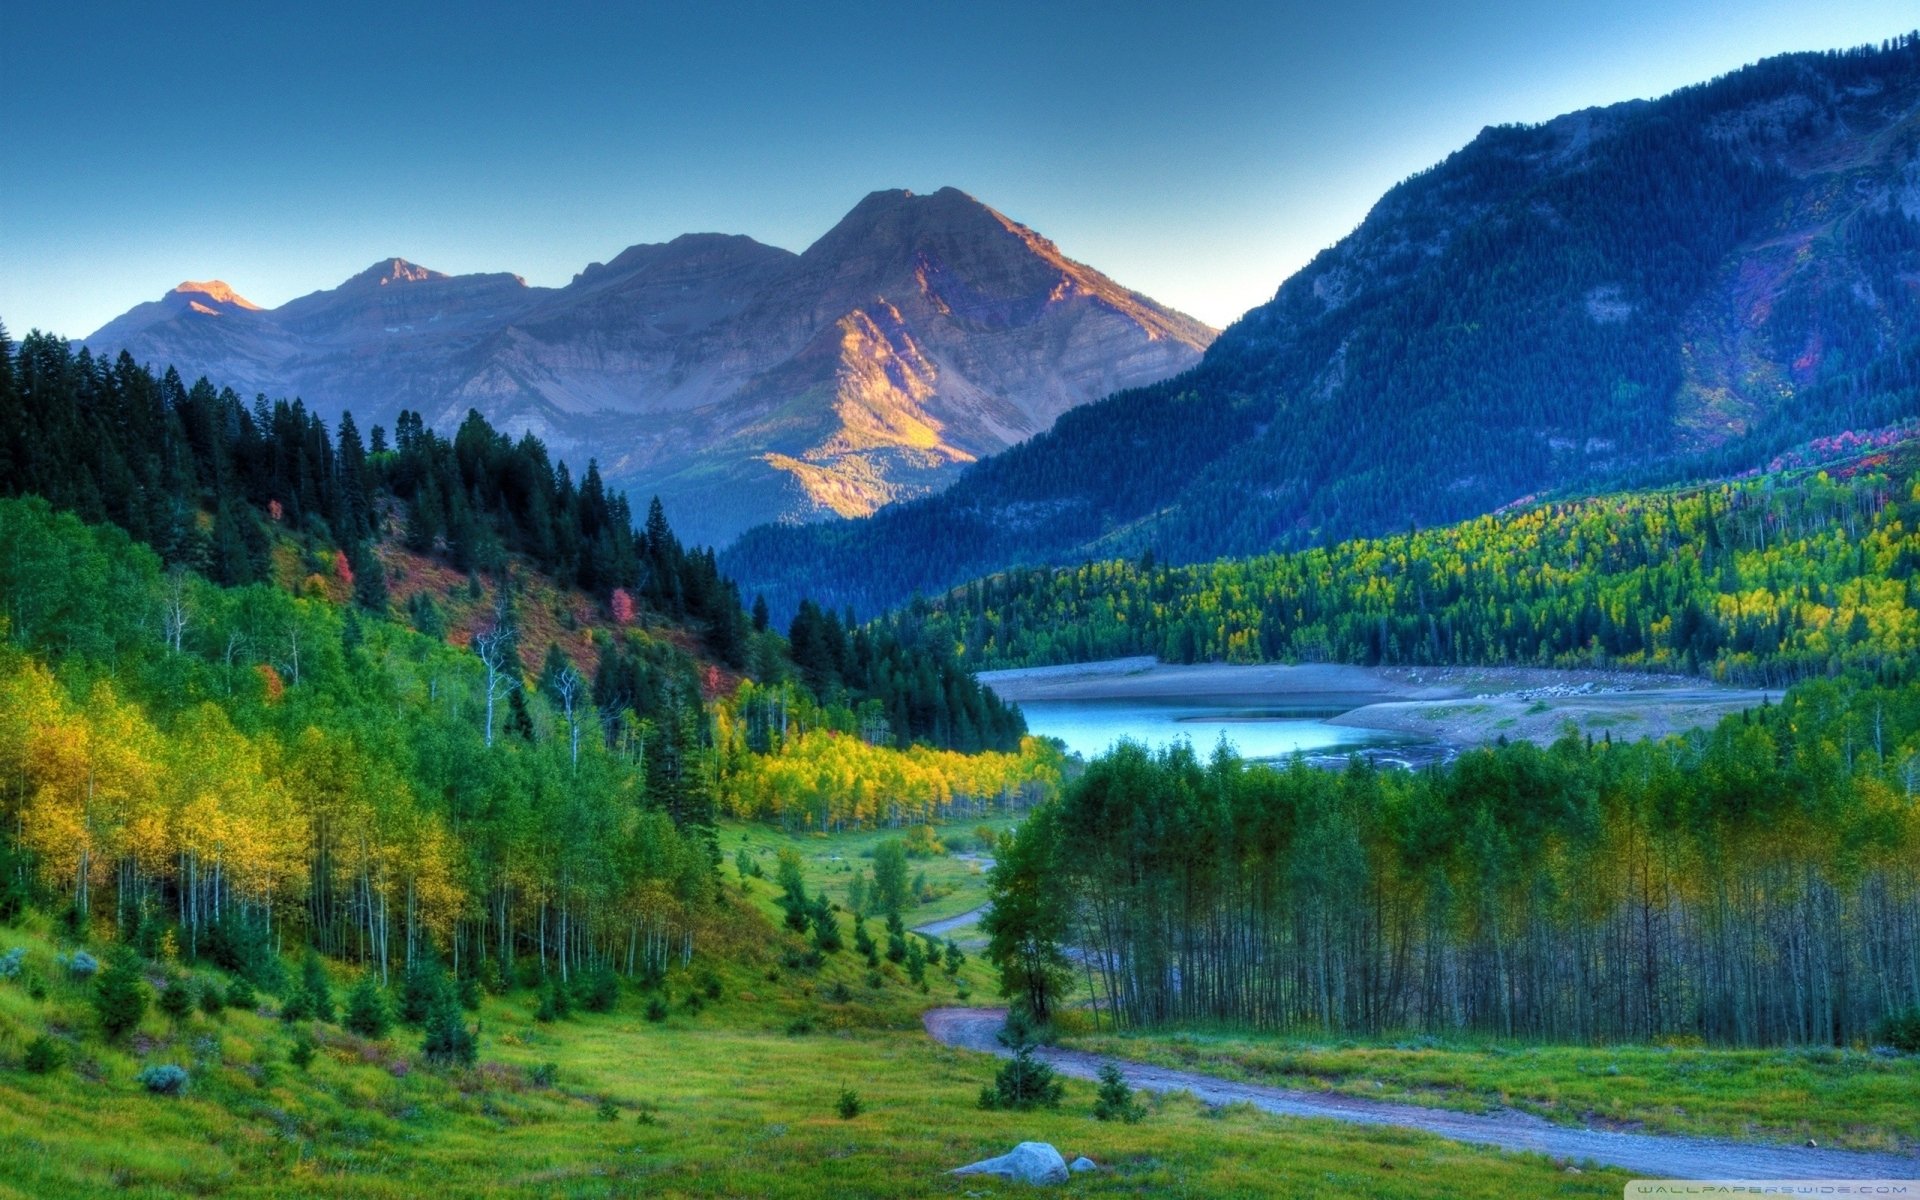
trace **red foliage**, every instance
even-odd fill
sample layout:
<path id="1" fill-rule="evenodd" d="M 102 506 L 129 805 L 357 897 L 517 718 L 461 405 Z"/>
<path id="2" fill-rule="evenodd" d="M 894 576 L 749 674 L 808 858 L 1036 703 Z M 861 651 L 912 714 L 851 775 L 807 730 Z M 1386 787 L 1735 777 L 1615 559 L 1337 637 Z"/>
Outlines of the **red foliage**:
<path id="1" fill-rule="evenodd" d="M 279 673 L 272 665 L 263 663 L 256 666 L 256 670 L 264 682 L 266 702 L 271 704 L 278 701 L 283 696 L 285 689 L 284 681 Z"/>
<path id="2" fill-rule="evenodd" d="M 282 519 L 284 510 L 278 499 L 269 499 L 268 512 L 271 519 L 278 524 Z"/>
<path id="3" fill-rule="evenodd" d="M 630 594 L 623 588 L 615 588 L 610 596 L 610 608 L 613 618 L 618 624 L 625 625 L 632 623 L 635 615 L 635 606 Z"/>
<path id="4" fill-rule="evenodd" d="M 343 551 L 335 550 L 333 568 L 335 576 L 351 589 L 355 581 L 355 577 L 347 557 Z"/>

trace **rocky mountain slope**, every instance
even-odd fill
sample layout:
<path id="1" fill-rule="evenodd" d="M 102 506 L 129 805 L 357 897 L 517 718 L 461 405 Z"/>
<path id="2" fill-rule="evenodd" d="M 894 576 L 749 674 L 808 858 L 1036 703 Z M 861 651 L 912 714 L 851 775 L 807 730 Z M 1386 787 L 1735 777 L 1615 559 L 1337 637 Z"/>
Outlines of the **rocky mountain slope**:
<path id="1" fill-rule="evenodd" d="M 1215 331 L 1064 257 L 1050 241 L 955 189 L 919 196 L 902 190 L 873 193 L 801 255 L 738 236 L 692 234 L 665 244 L 635 246 L 557 289 L 532 288 L 512 274 L 444 275 L 397 258 L 383 261 L 340 285 L 267 310 L 250 304 L 223 283 L 189 283 L 116 319 L 85 340 L 95 354 L 130 350 L 138 360 L 275 396 L 297 395 L 325 415 L 351 409 L 364 427 L 408 409 L 449 430 L 473 407 L 503 428 L 534 432 L 572 460 L 596 456 L 610 484 L 663 496 L 670 518 L 696 542 L 723 542 L 751 523 L 865 515 L 890 502 L 939 490 L 965 465 L 1047 429 L 1063 412 L 1122 388 L 1157 381 L 1194 364 Z"/>
<path id="2" fill-rule="evenodd" d="M 947 492 L 838 529 L 749 531 L 723 563 L 748 591 L 762 591 L 780 611 L 799 591 L 869 613 L 1010 565 L 1153 552 L 1163 560 L 1196 561 L 1450 522 L 1539 493 L 1742 469 L 1805 437 L 1889 424 L 1920 407 L 1920 42 L 1910 38 L 1863 51 L 1782 56 L 1660 99 L 1574 113 L 1538 126 L 1489 128 L 1460 152 L 1387 192 L 1360 226 L 1220 336 L 1192 372 L 1070 412 L 1048 433 L 973 468 Z"/>

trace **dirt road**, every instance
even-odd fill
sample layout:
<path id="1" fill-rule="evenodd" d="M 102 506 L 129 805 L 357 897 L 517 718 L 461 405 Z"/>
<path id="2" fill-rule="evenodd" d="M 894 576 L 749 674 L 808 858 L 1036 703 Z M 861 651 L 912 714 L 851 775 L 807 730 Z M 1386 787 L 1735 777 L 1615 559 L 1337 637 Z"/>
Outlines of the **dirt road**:
<path id="1" fill-rule="evenodd" d="M 1508 1110 L 1474 1114 L 1346 1096 L 1337 1093 L 1276 1088 L 1113 1059 L 1131 1086 L 1153 1092 L 1188 1091 L 1207 1104 L 1248 1103 L 1273 1114 L 1410 1128 L 1463 1142 L 1542 1154 L 1556 1159 L 1625 1168 L 1644 1177 L 1700 1180 L 1846 1178 L 1920 1179 L 1920 1157 L 1682 1136 L 1614 1132 L 1557 1125 L 1531 1114 Z M 930 1036 L 944 1045 L 1009 1056 L 996 1037 L 1006 1015 L 1003 1009 L 943 1008 L 929 1011 L 923 1020 Z M 1107 1060 L 1088 1053 L 1045 1047 L 1035 1055 L 1068 1077 L 1092 1079 Z"/>

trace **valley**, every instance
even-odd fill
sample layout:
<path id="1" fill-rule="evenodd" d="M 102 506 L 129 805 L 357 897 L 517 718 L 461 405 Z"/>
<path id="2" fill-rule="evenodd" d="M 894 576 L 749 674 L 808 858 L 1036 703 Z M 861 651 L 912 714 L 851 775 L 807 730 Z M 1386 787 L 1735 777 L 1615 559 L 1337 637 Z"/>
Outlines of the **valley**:
<path id="1" fill-rule="evenodd" d="M 0 1200 L 759 1197 L 1579 1198 L 1661 1189 L 1920 1188 L 1920 33 L 1713 70 L 1712 38 L 1784 36 L 1766 11 L 1560 12 L 1316 16 L 1366 54 L 1233 4 L 1151 21 L 1108 9 L 755 11 L 627 10 L 562 4 L 532 23 L 490 12 L 115 14 L 140 67 L 108 36 L 42 72 L 45 13 L 18 12 L 0 99 L 33 88 L 3 206 L 36 232 L 7 241 L 51 312 L 111 312 L 207 257 L 274 281 L 340 277 L 368 243 L 568 264 L 610 229 L 736 227 L 632 246 L 554 286 L 384 257 L 335 286 L 264 306 L 218 279 L 183 283 L 82 338 L 0 329 Z M 1212 306 L 1287 244 L 1302 252 L 1216 328 L 1122 285 L 966 191 L 843 188 L 953 168 L 978 172 L 1020 210 Z M 122 103 L 78 132 L 68 120 L 159 61 L 234 75 L 219 104 Z M 80 161 L 164 164 L 165 186 L 108 187 Z M 1608 73 L 1655 45 L 1688 75 Z M 1371 170 L 1372 207 L 1310 216 Z M 111 228 L 113 263 L 49 274 Z M 1581 55 L 1512 50 L 1553 25 Z M 277 34 L 279 59 L 210 31 Z M 1326 141 L 1314 172 L 1283 148 Z"/>

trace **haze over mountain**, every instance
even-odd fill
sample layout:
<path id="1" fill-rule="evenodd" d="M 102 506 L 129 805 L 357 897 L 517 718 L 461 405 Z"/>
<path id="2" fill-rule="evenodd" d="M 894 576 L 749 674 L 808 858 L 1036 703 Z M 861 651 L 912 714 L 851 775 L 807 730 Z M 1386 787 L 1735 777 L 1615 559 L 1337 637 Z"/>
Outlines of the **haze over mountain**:
<path id="1" fill-rule="evenodd" d="M 1317 543 L 1464 518 L 1546 491 L 1751 466 L 1792 441 L 1913 415 L 1920 364 L 1920 45 L 1910 38 L 1863 51 L 1782 56 L 1662 98 L 1573 113 L 1538 126 L 1490 128 L 1444 162 L 1388 191 L 1360 226 L 1218 337 L 1199 366 L 1181 376 L 1074 410 L 1047 433 L 973 468 L 943 494 L 835 528 L 750 530 L 722 560 L 747 592 L 762 591 L 779 612 L 805 594 L 870 613 L 1007 566 L 1154 552 L 1163 560 L 1190 561 Z"/>
<path id="2" fill-rule="evenodd" d="M 298 396 L 325 415 L 351 409 L 364 427 L 410 408 L 445 430 L 476 408 L 501 428 L 535 433 L 581 469 L 592 455 L 611 485 L 661 495 L 676 526 L 697 542 L 723 542 L 754 522 L 858 515 L 941 488 L 965 465 L 1047 429 L 1063 412 L 1122 388 L 1156 381 L 1192 365 L 1216 332 L 1064 257 L 1050 241 L 950 187 L 925 197 L 899 190 L 873 193 L 800 255 L 740 236 L 689 234 L 664 244 L 634 246 L 559 288 L 534 288 L 509 273 L 448 276 L 393 257 L 332 288 L 262 310 L 220 282 L 188 283 L 119 317 L 84 340 L 96 354 L 129 350 L 138 360 L 269 396 Z"/>

